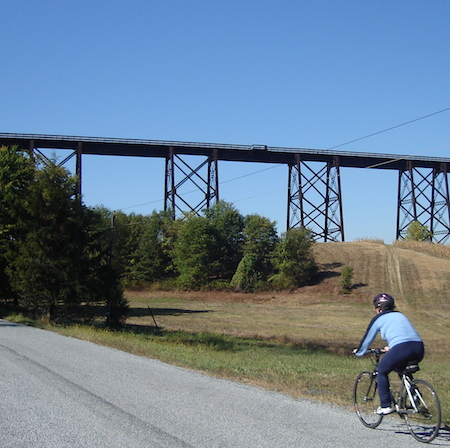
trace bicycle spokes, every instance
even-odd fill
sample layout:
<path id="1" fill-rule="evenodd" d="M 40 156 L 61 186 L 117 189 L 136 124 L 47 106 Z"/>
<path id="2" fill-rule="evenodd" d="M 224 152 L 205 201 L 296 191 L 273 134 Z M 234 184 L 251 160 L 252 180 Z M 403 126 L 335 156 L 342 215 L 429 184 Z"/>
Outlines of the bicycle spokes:
<path id="1" fill-rule="evenodd" d="M 435 438 L 439 431 L 441 420 L 441 410 L 439 401 L 435 391 L 430 384 L 422 380 L 414 380 L 410 385 L 409 389 L 405 391 L 404 402 L 404 414 L 406 423 L 412 435 L 418 440 L 422 442 L 429 442 Z"/>
<path id="2" fill-rule="evenodd" d="M 376 414 L 376 410 L 380 404 L 377 388 L 376 377 L 370 372 L 363 372 L 356 378 L 353 394 L 355 409 L 360 420 L 366 427 L 375 428 L 381 423 L 383 416 Z"/>

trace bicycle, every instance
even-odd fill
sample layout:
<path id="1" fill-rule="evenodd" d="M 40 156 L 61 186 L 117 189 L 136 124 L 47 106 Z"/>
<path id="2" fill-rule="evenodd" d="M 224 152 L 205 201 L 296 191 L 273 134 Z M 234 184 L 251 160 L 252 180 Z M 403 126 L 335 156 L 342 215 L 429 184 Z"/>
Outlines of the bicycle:
<path id="1" fill-rule="evenodd" d="M 441 424 L 441 409 L 438 395 L 432 386 L 426 381 L 413 378 L 413 374 L 420 369 L 417 362 L 410 362 L 403 371 L 396 371 L 400 379 L 400 387 L 395 395 L 391 390 L 391 394 L 394 405 L 395 411 L 405 422 L 412 436 L 420 442 L 429 443 L 438 435 Z M 379 426 L 384 416 L 375 413 L 380 403 L 377 387 L 377 370 L 380 359 L 384 351 L 380 349 L 369 349 L 369 353 L 374 367 L 372 371 L 363 371 L 356 378 L 353 392 L 353 396 L 356 413 L 365 427 L 374 428 Z"/>

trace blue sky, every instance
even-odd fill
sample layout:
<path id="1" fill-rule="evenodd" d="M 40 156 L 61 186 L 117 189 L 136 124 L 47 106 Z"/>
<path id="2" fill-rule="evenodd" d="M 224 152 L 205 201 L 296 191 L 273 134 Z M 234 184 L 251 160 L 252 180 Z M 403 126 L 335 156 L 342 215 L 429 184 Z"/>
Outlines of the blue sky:
<path id="1" fill-rule="evenodd" d="M 4 0 L 1 5 L 0 132 L 32 133 L 241 144 L 327 149 L 450 107 L 450 2 L 446 0 L 342 0 L 226 0 L 66 0 L 56 1 Z M 102 204 L 111 209 L 146 214 L 163 209 L 164 161 L 157 159 L 87 156 L 83 157 L 83 192 L 86 205 Z M 397 188 L 397 173 L 371 169 L 341 169 L 345 235 L 347 242 L 359 238 L 380 238 L 389 244 L 395 239 Z M 278 222 L 280 232 L 286 229 L 288 169 L 284 166 L 221 162 L 219 166 L 220 197 L 236 206 L 242 214 L 258 213 Z M 338 148 L 347 151 L 450 157 L 450 110 Z"/>

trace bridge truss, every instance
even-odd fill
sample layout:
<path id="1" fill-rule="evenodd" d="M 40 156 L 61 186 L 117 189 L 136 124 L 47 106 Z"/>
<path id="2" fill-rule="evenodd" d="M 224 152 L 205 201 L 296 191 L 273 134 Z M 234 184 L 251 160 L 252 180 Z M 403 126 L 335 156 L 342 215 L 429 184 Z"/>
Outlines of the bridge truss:
<path id="1" fill-rule="evenodd" d="M 340 182 L 339 157 L 335 157 L 317 168 L 313 167 L 314 163 L 302 161 L 300 155 L 296 155 L 296 162 L 289 165 L 288 208 L 287 229 L 301 227 L 311 229 L 316 240 L 331 241 L 344 241 L 344 234 L 341 187 Z"/>
<path id="2" fill-rule="evenodd" d="M 399 171 L 398 194 L 397 231 L 396 239 L 402 239 L 406 236 L 409 225 L 415 220 L 428 228 L 433 235 L 432 240 L 437 243 L 446 243 L 450 234 L 450 211 L 448 177 L 446 164 L 442 164 L 427 170 L 416 168 L 412 162 L 408 162 L 405 169 Z"/>
<path id="3" fill-rule="evenodd" d="M 171 210 L 175 219 L 177 213 L 190 212 L 198 213 L 202 210 L 209 207 L 219 200 L 218 161 L 218 150 L 212 150 L 211 154 L 203 157 L 204 160 L 196 166 L 186 160 L 182 155 L 176 154 L 175 148 L 171 145 L 165 164 L 165 187 L 164 210 Z M 199 202 L 188 202 L 187 195 L 180 194 L 180 188 L 186 183 L 201 194 Z"/>
<path id="4" fill-rule="evenodd" d="M 124 139 L 26 134 L 0 134 L 0 145 L 16 145 L 35 154 L 45 161 L 45 156 L 41 149 L 66 149 L 72 151 L 59 165 L 64 164 L 76 157 L 76 173 L 80 180 L 79 191 L 81 195 L 82 175 L 82 156 L 91 154 L 102 155 L 157 157 L 165 159 L 165 181 L 164 210 L 172 210 L 174 218 L 185 212 L 198 213 L 214 204 L 219 198 L 219 161 L 260 162 L 284 164 L 288 167 L 287 208 L 287 229 L 302 227 L 310 229 L 316 240 L 329 241 L 344 241 L 344 226 L 340 167 L 366 168 L 398 170 L 398 196 L 396 238 L 401 239 L 406 236 L 409 225 L 415 221 L 427 227 L 433 235 L 432 240 L 438 243 L 446 243 L 450 237 L 450 205 L 448 181 L 448 171 L 450 167 L 450 159 L 363 153 L 295 148 L 268 147 L 261 145 L 235 145 Z M 192 201 L 185 190 L 188 186 L 198 193 Z"/>

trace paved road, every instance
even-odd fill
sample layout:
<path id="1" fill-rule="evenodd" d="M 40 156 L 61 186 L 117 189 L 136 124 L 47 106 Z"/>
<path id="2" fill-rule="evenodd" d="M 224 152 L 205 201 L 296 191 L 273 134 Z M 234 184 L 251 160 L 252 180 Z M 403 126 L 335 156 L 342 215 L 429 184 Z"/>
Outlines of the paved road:
<path id="1" fill-rule="evenodd" d="M 403 425 L 392 426 L 388 417 L 378 430 L 365 429 L 358 421 L 353 413 L 339 408 L 307 401 L 299 401 L 286 396 L 228 381 L 212 378 L 202 374 L 53 333 L 0 320 L 0 447 L 5 448 L 142 448 L 235 448 L 269 448 L 319 447 L 340 448 L 393 446 L 397 448 L 423 446 L 406 433 Z M 435 441 L 437 446 L 450 446 L 450 435 L 446 432 Z"/>

